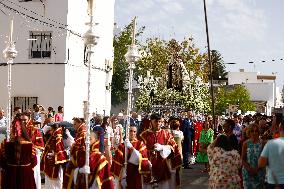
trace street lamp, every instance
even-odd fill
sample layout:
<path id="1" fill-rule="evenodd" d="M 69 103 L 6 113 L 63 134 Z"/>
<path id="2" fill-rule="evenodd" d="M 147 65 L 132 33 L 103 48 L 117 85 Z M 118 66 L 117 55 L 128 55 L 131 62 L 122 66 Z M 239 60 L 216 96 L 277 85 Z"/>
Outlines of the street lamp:
<path id="1" fill-rule="evenodd" d="M 135 68 L 135 63 L 139 60 L 141 56 L 138 49 L 137 45 L 135 45 L 135 36 L 136 20 L 136 16 L 133 21 L 132 34 L 132 41 L 131 45 L 128 46 L 128 50 L 126 54 L 125 53 L 125 58 L 127 62 L 129 65 L 128 70 L 129 68 L 129 72 L 128 91 L 128 95 L 127 114 L 126 135 L 126 139 L 130 138 L 129 137 L 130 115 L 131 117 L 130 113 L 132 109 L 132 87 L 133 75 L 133 71 Z M 127 147 L 125 147 L 125 169 L 126 171 L 127 161 Z M 125 173 L 126 175 L 126 172 Z"/>
<path id="2" fill-rule="evenodd" d="M 90 144 L 90 103 L 91 99 L 90 99 L 91 79 L 91 62 L 92 54 L 94 53 L 93 48 L 97 43 L 99 37 L 95 35 L 94 31 L 93 30 L 93 0 L 89 0 L 88 2 L 89 14 L 90 18 L 90 22 L 86 24 L 90 27 L 89 28 L 83 36 L 84 40 L 84 43 L 88 50 L 87 49 L 88 59 L 88 72 L 87 91 L 87 105 L 85 114 L 87 119 L 87 130 L 85 142 L 86 148 L 86 157 L 85 166 L 89 168 L 89 164 Z M 88 173 L 85 174 L 86 184 L 86 188 L 88 189 Z"/>
<path id="3" fill-rule="evenodd" d="M 210 86 L 211 100 L 211 104 L 213 120 L 213 127 L 216 128 L 215 117 L 215 102 L 214 97 L 213 80 L 213 67 L 211 57 L 210 45 L 209 36 L 208 28 L 207 13 L 206 4 L 206 0 L 203 0 L 204 10 L 205 23 L 206 27 L 207 44 L 208 55 L 208 59 L 210 74 Z"/>
<path id="4" fill-rule="evenodd" d="M 7 127 L 6 131 L 7 135 L 7 141 L 11 140 L 10 139 L 11 121 L 11 89 L 12 85 L 11 74 L 11 69 L 13 62 L 14 58 L 16 57 L 18 53 L 15 48 L 15 45 L 13 41 L 13 20 L 12 18 L 10 25 L 10 37 L 9 42 L 6 48 L 3 52 L 4 57 L 7 61 L 8 73 L 8 82 L 7 80 L 8 95 L 7 114 Z"/>
<path id="5" fill-rule="evenodd" d="M 132 109 L 132 87 L 133 75 L 133 71 L 135 68 L 135 63 L 139 60 L 141 56 L 139 52 L 138 47 L 139 46 L 135 45 L 135 34 L 136 20 L 136 16 L 133 21 L 132 41 L 131 45 L 129 45 L 127 53 L 125 55 L 126 60 L 129 65 L 128 70 L 129 68 L 129 74 L 128 91 L 128 101 L 127 112 L 128 118 L 130 121 L 130 113 Z M 129 121 L 128 124 L 130 123 Z"/>

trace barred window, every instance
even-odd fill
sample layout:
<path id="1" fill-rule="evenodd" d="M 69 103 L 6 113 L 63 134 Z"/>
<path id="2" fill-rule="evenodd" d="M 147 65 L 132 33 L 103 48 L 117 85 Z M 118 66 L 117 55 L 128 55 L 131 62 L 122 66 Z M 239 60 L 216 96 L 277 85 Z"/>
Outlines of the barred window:
<path id="1" fill-rule="evenodd" d="M 46 31 L 30 31 L 29 42 L 30 40 L 30 52 L 29 57 L 32 58 L 51 58 L 52 40 L 52 32 Z"/>
<path id="2" fill-rule="evenodd" d="M 21 111 L 25 111 L 29 109 L 33 109 L 32 108 L 34 104 L 38 104 L 38 97 L 15 97 L 12 99 L 12 103 L 11 110 L 12 112 L 15 107 L 19 107 L 23 110 Z"/>

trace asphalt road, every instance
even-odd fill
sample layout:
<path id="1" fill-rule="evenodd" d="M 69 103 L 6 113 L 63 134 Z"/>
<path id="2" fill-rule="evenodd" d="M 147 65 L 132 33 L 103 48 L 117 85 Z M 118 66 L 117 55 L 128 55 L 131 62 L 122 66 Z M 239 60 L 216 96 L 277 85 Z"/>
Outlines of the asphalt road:
<path id="1" fill-rule="evenodd" d="M 191 167 L 194 169 L 182 169 L 181 178 L 181 188 L 184 189 L 207 189 L 208 187 L 208 180 L 209 176 L 208 173 L 203 173 L 202 170 L 204 169 L 204 165 L 199 164 L 191 165 Z"/>
<path id="2" fill-rule="evenodd" d="M 196 164 L 191 166 L 194 169 L 182 169 L 181 176 L 181 189 L 207 189 L 208 187 L 208 179 L 209 177 L 207 173 L 202 173 L 202 168 L 203 170 L 204 166 L 199 164 Z M 44 189 L 45 188 L 43 184 L 42 187 L 42 189 Z"/>

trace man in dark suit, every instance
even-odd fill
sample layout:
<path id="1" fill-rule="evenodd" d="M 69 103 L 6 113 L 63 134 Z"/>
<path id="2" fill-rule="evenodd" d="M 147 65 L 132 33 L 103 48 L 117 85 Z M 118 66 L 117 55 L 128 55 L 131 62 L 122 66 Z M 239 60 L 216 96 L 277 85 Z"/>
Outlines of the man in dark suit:
<path id="1" fill-rule="evenodd" d="M 184 119 L 182 123 L 182 127 L 181 129 L 183 133 L 184 137 L 183 146 L 182 145 L 183 161 L 183 167 L 186 169 L 190 169 L 189 164 L 189 159 L 192 152 L 192 141 L 194 133 L 194 127 L 192 117 L 193 117 L 192 112 L 193 111 L 188 111 L 188 117 Z"/>

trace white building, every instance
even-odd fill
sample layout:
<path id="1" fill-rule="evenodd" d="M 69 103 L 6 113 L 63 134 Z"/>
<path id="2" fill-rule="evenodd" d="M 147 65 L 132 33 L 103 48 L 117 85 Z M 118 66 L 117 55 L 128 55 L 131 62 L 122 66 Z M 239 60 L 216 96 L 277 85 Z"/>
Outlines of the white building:
<path id="1" fill-rule="evenodd" d="M 87 80 L 86 49 L 82 37 L 87 30 L 85 23 L 89 21 L 87 10 L 88 5 L 87 0 L 43 0 L 44 4 L 38 0 L 8 0 L 2 3 L 6 4 L 6 8 L 0 5 L 0 7 L 8 16 L 1 13 L 0 22 L 1 23 L 0 32 L 1 37 L 0 44 L 0 49 L 4 50 L 6 46 L 5 41 L 9 40 L 5 36 L 9 34 L 9 22 L 12 15 L 14 18 L 14 38 L 18 55 L 15 59 L 12 68 L 12 107 L 19 106 L 24 109 L 29 108 L 35 103 L 43 105 L 45 107 L 51 106 L 56 110 L 59 105 L 64 106 L 64 120 L 70 120 L 73 116 L 82 117 L 84 106 L 87 99 Z M 95 32 L 99 37 L 99 41 L 94 49 L 92 66 L 91 95 L 91 112 L 95 112 L 109 114 L 111 106 L 111 96 L 110 85 L 112 76 L 113 46 L 114 6 L 114 0 L 96 0 L 94 11 L 94 22 L 99 24 L 95 26 Z M 5 64 L 6 61 L 1 55 L 0 60 L 1 64 L 0 69 L 0 106 L 7 107 L 7 67 Z"/>
<path id="2" fill-rule="evenodd" d="M 256 72 L 246 72 L 242 69 L 240 69 L 240 72 L 229 72 L 228 75 L 228 85 L 242 84 L 247 88 L 250 93 L 252 101 L 254 101 L 257 105 L 258 111 L 270 115 L 271 113 L 272 107 L 278 107 L 280 103 L 280 99 L 279 96 L 280 94 L 279 89 L 276 85 L 275 81 L 276 79 L 276 75 L 263 75 L 259 74 Z"/>

